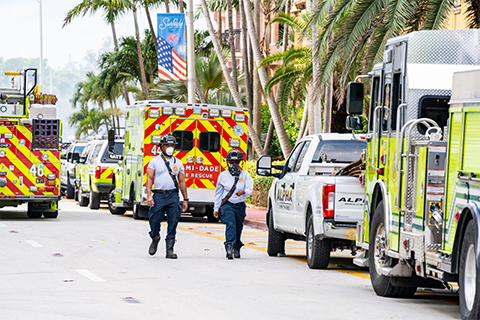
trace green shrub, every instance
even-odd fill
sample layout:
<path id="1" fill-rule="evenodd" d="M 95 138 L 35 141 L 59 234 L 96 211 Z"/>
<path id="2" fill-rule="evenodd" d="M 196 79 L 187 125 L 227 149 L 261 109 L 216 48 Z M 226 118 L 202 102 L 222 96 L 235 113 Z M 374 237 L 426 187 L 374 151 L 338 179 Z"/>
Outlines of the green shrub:
<path id="1" fill-rule="evenodd" d="M 246 161 L 246 170 L 252 178 L 253 182 L 253 191 L 251 196 L 246 199 L 246 203 L 251 204 L 255 206 L 267 208 L 268 192 L 275 177 L 268 177 L 258 176 L 256 173 L 256 161 Z M 286 161 L 275 161 L 271 164 L 278 165 L 283 165 Z"/>

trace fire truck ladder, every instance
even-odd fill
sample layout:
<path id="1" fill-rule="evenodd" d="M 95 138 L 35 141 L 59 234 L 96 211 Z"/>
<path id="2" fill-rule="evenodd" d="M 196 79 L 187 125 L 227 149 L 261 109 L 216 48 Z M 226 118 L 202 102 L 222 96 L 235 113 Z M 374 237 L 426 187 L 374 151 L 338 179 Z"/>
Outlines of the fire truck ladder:
<path id="1" fill-rule="evenodd" d="M 26 113 L 26 101 L 28 96 L 35 90 L 37 82 L 37 69 L 30 68 L 16 72 L 5 72 L 5 75 L 10 76 L 14 76 L 11 88 L 0 88 L 0 115 L 15 115 L 14 108 L 20 103 L 23 107 L 23 115 L 27 114 Z M 29 71 L 33 71 L 32 80 L 33 78 L 33 85 L 30 80 L 28 84 L 27 83 L 27 74 Z M 27 93 L 27 85 L 32 85 L 31 86 Z M 2 103 L 3 100 L 6 103 Z"/>
<path id="2" fill-rule="evenodd" d="M 425 141 L 428 139 L 426 135 L 415 132 L 416 136 L 414 141 L 412 141 L 414 132 L 419 124 L 424 124 L 427 128 L 436 127 L 440 129 L 438 125 L 434 120 L 427 118 L 421 118 L 408 121 L 402 128 L 401 132 L 398 131 L 399 124 L 397 121 L 396 147 L 395 162 L 397 177 L 396 185 L 397 191 L 396 195 L 395 208 L 400 212 L 404 212 L 404 227 L 405 231 L 412 231 L 413 217 L 415 212 L 416 204 L 416 199 L 415 194 L 416 188 L 417 174 L 416 165 L 418 157 L 418 147 L 420 141 Z M 402 194 L 405 195 L 404 206 L 401 205 L 401 200 Z M 405 134 L 407 139 L 406 144 L 406 152 L 404 152 L 404 142 Z M 406 180 L 402 190 L 402 179 L 404 176 Z M 403 159 L 406 158 L 406 167 L 403 169 Z"/>

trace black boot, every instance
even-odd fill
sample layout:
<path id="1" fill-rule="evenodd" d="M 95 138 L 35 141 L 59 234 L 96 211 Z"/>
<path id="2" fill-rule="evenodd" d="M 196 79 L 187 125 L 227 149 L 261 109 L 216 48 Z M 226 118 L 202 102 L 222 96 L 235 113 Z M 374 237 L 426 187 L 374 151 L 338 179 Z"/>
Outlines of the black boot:
<path id="1" fill-rule="evenodd" d="M 171 259 L 177 259 L 177 255 L 174 252 L 173 247 L 174 249 L 175 239 L 166 239 L 166 258 Z"/>
<path id="2" fill-rule="evenodd" d="M 233 259 L 233 244 L 225 244 L 226 254 L 226 258 L 229 259 Z"/>
<path id="3" fill-rule="evenodd" d="M 156 236 L 152 237 L 152 242 L 149 248 L 149 253 L 150 255 L 154 255 L 156 253 L 158 245 L 160 239 L 160 235 L 158 233 Z"/>
<path id="4" fill-rule="evenodd" d="M 236 246 L 234 249 L 234 258 L 238 259 L 241 258 L 240 253 L 240 251 L 241 247 L 237 248 Z"/>

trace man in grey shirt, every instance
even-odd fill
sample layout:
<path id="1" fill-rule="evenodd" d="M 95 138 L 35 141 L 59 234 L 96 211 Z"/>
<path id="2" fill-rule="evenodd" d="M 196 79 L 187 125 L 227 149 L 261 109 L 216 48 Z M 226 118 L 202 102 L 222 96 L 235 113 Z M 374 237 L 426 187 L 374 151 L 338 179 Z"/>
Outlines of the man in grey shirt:
<path id="1" fill-rule="evenodd" d="M 181 213 L 178 190 L 181 190 L 184 200 L 182 206 L 183 213 L 188 209 L 188 199 L 184 171 L 184 167 L 181 161 L 173 156 L 174 148 L 177 143 L 175 137 L 169 134 L 162 136 L 160 143 L 161 154 L 151 160 L 147 168 L 147 180 L 146 184 L 147 198 L 147 204 L 150 208 L 148 212 L 150 228 L 150 235 L 152 242 L 149 248 L 149 254 L 153 256 L 156 252 L 160 238 L 160 229 L 161 223 L 166 213 L 168 226 L 166 240 L 166 258 L 173 259 L 178 259 L 173 249 L 175 244 L 176 230 Z M 155 184 L 152 191 L 153 179 Z"/>

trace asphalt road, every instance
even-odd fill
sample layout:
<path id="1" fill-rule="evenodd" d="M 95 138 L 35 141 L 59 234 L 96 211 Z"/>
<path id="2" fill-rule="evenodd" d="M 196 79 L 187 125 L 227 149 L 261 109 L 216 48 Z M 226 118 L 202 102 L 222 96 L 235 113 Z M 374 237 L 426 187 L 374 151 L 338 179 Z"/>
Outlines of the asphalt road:
<path id="1" fill-rule="evenodd" d="M 243 240 L 246 245 L 242 250 L 242 259 L 226 260 L 223 245 L 224 225 L 209 223 L 202 219 L 183 218 L 178 228 L 176 250 L 179 260 L 164 259 L 164 240 L 166 228 L 162 225 L 162 240 L 157 254 L 152 257 L 147 254 L 150 243 L 148 221 L 135 221 L 130 214 L 114 216 L 104 209 L 94 211 L 79 207 L 74 201 L 62 200 L 58 219 L 27 219 L 24 207 L 0 209 L 0 320 L 43 319 L 272 319 L 460 319 L 457 295 L 446 290 L 419 290 L 413 299 L 389 299 L 376 296 L 371 287 L 367 270 L 355 267 L 347 252 L 336 253 L 328 270 L 310 270 L 305 263 L 305 242 L 287 242 L 287 258 L 268 257 L 265 251 L 267 236 L 265 231 L 245 227 Z"/>

